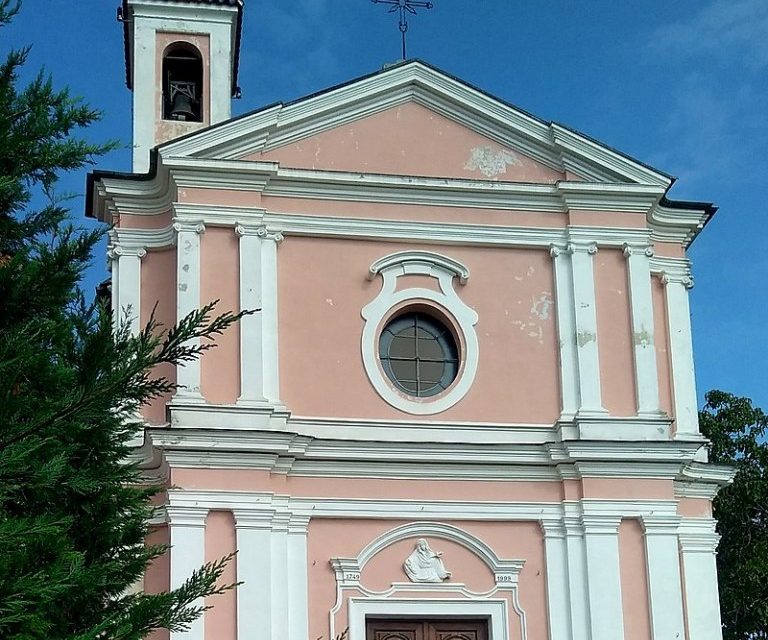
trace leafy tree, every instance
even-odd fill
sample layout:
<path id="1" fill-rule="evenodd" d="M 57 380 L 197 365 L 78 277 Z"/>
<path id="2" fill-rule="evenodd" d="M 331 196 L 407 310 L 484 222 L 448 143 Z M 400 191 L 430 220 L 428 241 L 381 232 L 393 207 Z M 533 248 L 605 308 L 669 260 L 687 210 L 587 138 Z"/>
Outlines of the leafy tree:
<path id="1" fill-rule="evenodd" d="M 156 364 L 189 362 L 212 345 L 210 340 L 238 319 L 239 313 L 214 316 L 212 303 L 166 331 L 152 319 L 138 336 L 113 326 L 109 309 L 87 302 L 80 284 L 103 231 L 84 230 L 71 223 L 65 201 L 53 195 L 59 174 L 81 168 L 115 145 L 91 145 L 77 135 L 100 115 L 64 90 L 55 90 L 50 79 L 42 73 L 20 90 L 18 75 L 29 49 L 11 51 L 0 65 L 0 637 L 5 639 L 132 640 L 142 638 L 155 628 L 182 629 L 202 612 L 198 599 L 227 589 L 218 584 L 226 559 L 201 567 L 180 589 L 160 594 L 130 594 L 130 588 L 142 575 L 147 564 L 166 550 L 161 546 L 145 545 L 153 510 L 149 499 L 163 488 L 141 477 L 138 467 L 127 463 L 130 441 L 140 430 L 140 405 L 175 388 L 171 381 L 151 374 Z M 0 27 L 7 25 L 20 8 L 16 1 L 0 0 Z M 200 338 L 199 346 L 190 346 L 190 338 Z M 39 200 L 45 203 L 35 211 L 31 204 Z"/>
<path id="2" fill-rule="evenodd" d="M 720 391 L 710 391 L 706 396 L 706 403 L 700 415 L 702 433 L 711 440 L 710 457 L 711 462 L 735 465 L 737 472 L 733 483 L 719 492 L 714 502 L 714 514 L 718 521 L 718 531 L 722 537 L 717 557 L 724 638 L 728 640 L 740 640 L 768 638 L 768 443 L 766 439 L 768 416 L 760 409 L 752 406 L 751 400 Z"/>

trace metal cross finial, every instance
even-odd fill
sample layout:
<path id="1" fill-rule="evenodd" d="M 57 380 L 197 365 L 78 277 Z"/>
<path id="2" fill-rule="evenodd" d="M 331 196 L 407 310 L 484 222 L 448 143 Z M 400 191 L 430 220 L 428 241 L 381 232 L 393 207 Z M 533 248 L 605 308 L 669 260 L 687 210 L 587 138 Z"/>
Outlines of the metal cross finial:
<path id="1" fill-rule="evenodd" d="M 402 41 L 402 58 L 406 60 L 406 33 L 408 29 L 408 23 L 406 18 L 408 13 L 416 16 L 416 7 L 428 9 L 433 8 L 433 3 L 424 1 L 412 0 L 370 0 L 375 4 L 388 4 L 393 6 L 388 12 L 393 13 L 399 10 L 399 29 L 401 33 Z"/>

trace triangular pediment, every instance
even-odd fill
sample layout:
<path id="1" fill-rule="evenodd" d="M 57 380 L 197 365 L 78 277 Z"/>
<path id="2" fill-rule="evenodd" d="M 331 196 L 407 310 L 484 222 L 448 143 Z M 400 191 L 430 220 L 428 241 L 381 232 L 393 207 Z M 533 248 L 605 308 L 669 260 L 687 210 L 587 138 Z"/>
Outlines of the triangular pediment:
<path id="1" fill-rule="evenodd" d="M 419 61 L 408 61 L 371 75 L 288 104 L 277 104 L 162 145 L 159 150 L 162 157 L 186 157 L 203 159 L 271 161 L 295 168 L 522 182 L 549 183 L 561 180 L 670 186 L 672 178 L 568 128 L 539 119 Z"/>
<path id="2" fill-rule="evenodd" d="M 565 178 L 564 172 L 532 159 L 519 151 L 479 133 L 414 101 L 404 103 L 319 133 L 247 155 L 241 159 L 278 162 L 283 167 L 352 172 L 493 180 L 538 183 L 552 183 Z"/>

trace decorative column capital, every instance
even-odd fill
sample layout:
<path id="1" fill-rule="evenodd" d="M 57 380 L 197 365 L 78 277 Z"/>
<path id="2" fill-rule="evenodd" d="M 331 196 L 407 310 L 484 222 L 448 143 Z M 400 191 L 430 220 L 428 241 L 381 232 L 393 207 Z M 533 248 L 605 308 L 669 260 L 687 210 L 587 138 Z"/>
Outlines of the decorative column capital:
<path id="1" fill-rule="evenodd" d="M 643 528 L 646 536 L 653 535 L 677 535 L 681 519 L 679 516 L 671 515 L 643 515 L 641 518 Z"/>
<path id="2" fill-rule="evenodd" d="M 272 530 L 275 514 L 274 510 L 268 509 L 260 510 L 234 509 L 233 513 L 236 529 L 251 529 Z"/>
<path id="3" fill-rule="evenodd" d="M 615 515 L 585 515 L 581 518 L 584 529 L 585 535 L 617 535 L 621 520 L 621 516 Z"/>
<path id="4" fill-rule="evenodd" d="M 146 256 L 147 252 L 144 247 L 136 246 L 128 246 L 119 244 L 115 244 L 108 247 L 107 255 L 110 260 L 116 260 L 123 256 L 132 256 L 141 259 Z"/>
<path id="5" fill-rule="evenodd" d="M 201 234 L 205 232 L 206 227 L 202 221 L 186 220 L 181 220 L 177 218 L 174 218 L 173 228 L 177 233 L 186 232 Z"/>
<path id="6" fill-rule="evenodd" d="M 171 527 L 204 527 L 208 512 L 207 508 L 167 505 L 166 511 L 168 522 Z"/>
<path id="7" fill-rule="evenodd" d="M 648 258 L 654 257 L 654 249 L 652 245 L 647 245 L 643 246 L 639 245 L 632 245 L 628 243 L 623 243 L 623 254 L 625 258 L 629 258 L 634 255 L 642 255 Z"/>
<path id="8" fill-rule="evenodd" d="M 567 247 L 561 246 L 554 244 L 550 244 L 549 249 L 550 256 L 553 258 L 556 258 L 563 254 L 567 249 Z"/>
<path id="9" fill-rule="evenodd" d="M 556 519 L 548 520 L 542 519 L 540 522 L 540 526 L 544 535 L 545 539 L 562 539 L 566 537 L 566 527 L 562 519 Z"/>
<path id="10" fill-rule="evenodd" d="M 264 239 L 272 240 L 278 243 L 284 240 L 284 236 L 281 231 L 268 227 L 265 225 L 258 225 L 238 222 L 235 227 L 235 232 L 239 237 L 254 236 Z"/>
<path id="11" fill-rule="evenodd" d="M 661 281 L 663 285 L 676 284 L 681 284 L 687 289 L 692 289 L 695 283 L 693 277 L 688 273 L 678 273 L 663 271 L 661 273 Z"/>
<path id="12" fill-rule="evenodd" d="M 685 553 L 693 552 L 715 554 L 720 540 L 720 536 L 716 531 L 716 520 L 709 518 L 682 518 L 679 527 L 678 534 L 681 551 Z"/>
<path id="13" fill-rule="evenodd" d="M 595 255 L 598 251 L 598 246 L 596 242 L 577 242 L 571 241 L 567 244 L 566 251 L 570 254 L 585 253 L 589 255 Z"/>

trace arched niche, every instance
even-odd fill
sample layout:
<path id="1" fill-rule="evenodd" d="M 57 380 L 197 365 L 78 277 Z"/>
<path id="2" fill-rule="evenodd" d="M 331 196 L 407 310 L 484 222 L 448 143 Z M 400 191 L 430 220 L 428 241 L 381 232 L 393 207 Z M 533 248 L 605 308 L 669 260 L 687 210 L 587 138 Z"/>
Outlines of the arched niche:
<path id="1" fill-rule="evenodd" d="M 198 48 L 188 42 L 180 41 L 168 46 L 163 53 L 162 68 L 162 85 L 163 97 L 162 114 L 164 120 L 198 122 L 203 122 L 204 97 L 203 92 L 203 58 Z"/>

